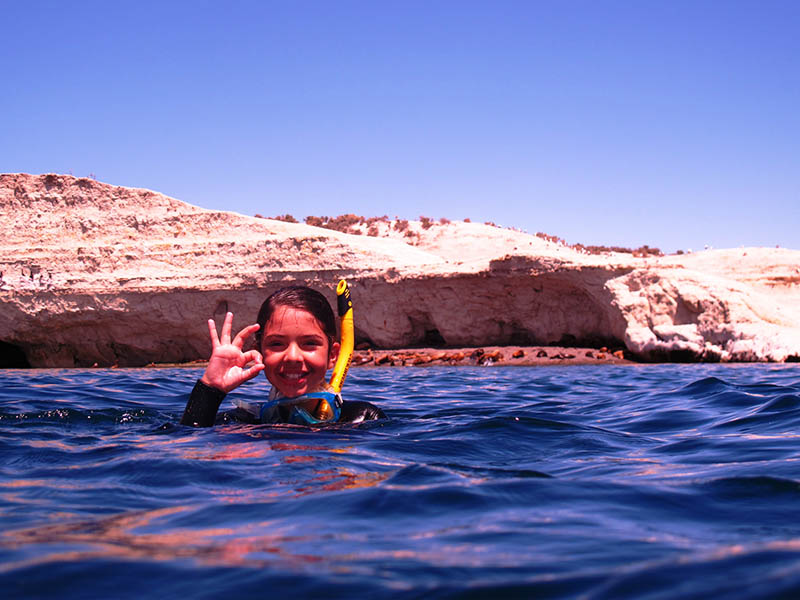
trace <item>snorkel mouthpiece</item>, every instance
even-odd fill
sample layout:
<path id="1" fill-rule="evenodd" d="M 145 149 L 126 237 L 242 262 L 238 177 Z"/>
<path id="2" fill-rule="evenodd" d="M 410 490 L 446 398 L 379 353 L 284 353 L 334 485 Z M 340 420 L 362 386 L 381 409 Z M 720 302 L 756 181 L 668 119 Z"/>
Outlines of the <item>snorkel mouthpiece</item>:
<path id="1" fill-rule="evenodd" d="M 334 423 L 339 420 L 341 399 L 336 394 L 324 391 L 305 394 L 299 397 L 290 399 L 286 398 L 275 400 L 261 408 L 259 416 L 262 422 L 269 422 L 272 415 L 273 406 L 286 406 L 291 407 L 289 423 L 293 424 L 310 426 Z M 314 416 L 301 406 L 310 400 L 317 400 L 317 408 Z"/>
<path id="2" fill-rule="evenodd" d="M 337 422 L 341 414 L 341 405 L 342 401 L 339 395 L 328 391 L 319 391 L 292 398 L 277 396 L 264 403 L 251 403 L 238 398 L 233 401 L 238 408 L 248 412 L 262 423 L 270 424 L 287 422 L 291 424 L 310 426 L 324 425 Z M 316 410 L 310 412 L 302 406 L 312 400 L 316 405 Z M 284 415 L 288 414 L 288 420 L 281 416 L 281 409 L 285 410 Z"/>
<path id="3" fill-rule="evenodd" d="M 349 288 L 346 281 L 342 278 L 336 287 L 337 299 L 337 308 L 340 319 L 340 348 L 338 357 L 333 369 L 332 375 L 329 384 L 332 390 L 338 394 L 341 390 L 349 369 L 354 348 L 354 336 L 353 307 Z"/>

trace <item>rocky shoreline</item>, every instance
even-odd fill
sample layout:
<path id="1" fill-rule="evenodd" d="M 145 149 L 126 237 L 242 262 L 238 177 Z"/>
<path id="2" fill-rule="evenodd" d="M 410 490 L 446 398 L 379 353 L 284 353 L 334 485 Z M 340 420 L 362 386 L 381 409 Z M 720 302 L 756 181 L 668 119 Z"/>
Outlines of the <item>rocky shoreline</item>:
<path id="1" fill-rule="evenodd" d="M 557 346 L 484 346 L 486 347 L 449 349 L 433 348 L 415 348 L 390 350 L 370 349 L 354 350 L 350 368 L 389 367 L 462 366 L 550 366 L 573 365 L 611 365 L 638 364 L 635 360 L 622 349 L 561 347 Z M 146 368 L 186 367 L 190 368 L 203 367 L 207 364 L 206 360 L 201 359 L 187 363 L 150 363 Z"/>
<path id="2" fill-rule="evenodd" d="M 354 352 L 352 366 L 471 366 L 526 366 L 594 364 L 628 364 L 632 363 L 621 349 L 616 350 L 564 347 L 522 346 L 485 346 L 487 347 L 448 349 L 426 348 L 398 350 L 358 350 Z"/>

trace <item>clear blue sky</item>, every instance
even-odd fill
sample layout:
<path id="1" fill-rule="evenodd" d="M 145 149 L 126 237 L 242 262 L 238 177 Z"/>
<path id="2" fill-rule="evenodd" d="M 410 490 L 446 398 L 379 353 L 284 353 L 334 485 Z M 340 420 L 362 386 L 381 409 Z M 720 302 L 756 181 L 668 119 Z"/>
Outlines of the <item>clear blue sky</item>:
<path id="1" fill-rule="evenodd" d="M 499 1 L 166 1 L 0 0 L 4 24 L 0 44 L 0 172 L 94 174 L 99 181 L 155 190 L 200 206 L 249 214 L 337 215 L 470 218 L 559 236 L 572 243 L 659 247 L 663 250 L 750 245 L 800 247 L 800 1 L 605 0 Z"/>

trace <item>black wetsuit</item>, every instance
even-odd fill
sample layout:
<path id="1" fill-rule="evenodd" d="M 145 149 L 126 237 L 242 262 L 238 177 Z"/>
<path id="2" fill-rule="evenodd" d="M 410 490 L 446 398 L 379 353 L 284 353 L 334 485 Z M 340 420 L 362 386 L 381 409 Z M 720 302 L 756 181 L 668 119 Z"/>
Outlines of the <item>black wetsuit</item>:
<path id="1" fill-rule="evenodd" d="M 254 424 L 260 422 L 251 413 L 237 408 L 217 416 L 218 410 L 226 394 L 218 389 L 205 385 L 202 381 L 198 380 L 191 393 L 180 424 L 198 427 L 208 427 L 218 423 L 235 421 Z M 337 423 L 352 423 L 387 418 L 382 410 L 369 402 L 361 401 L 342 401 L 340 417 Z"/>

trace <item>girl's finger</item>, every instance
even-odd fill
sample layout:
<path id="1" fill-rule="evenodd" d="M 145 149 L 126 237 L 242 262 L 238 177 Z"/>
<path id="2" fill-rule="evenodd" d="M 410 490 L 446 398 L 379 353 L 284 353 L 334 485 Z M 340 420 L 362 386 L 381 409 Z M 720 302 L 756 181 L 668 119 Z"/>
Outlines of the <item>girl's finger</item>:
<path id="1" fill-rule="evenodd" d="M 241 382 L 249 381 L 255 377 L 264 369 L 264 365 L 258 364 L 260 365 L 255 365 L 241 372 Z"/>
<path id="2" fill-rule="evenodd" d="M 233 340 L 233 344 L 240 349 L 242 348 L 246 340 L 261 327 L 257 324 L 253 324 L 246 327 L 239 332 Z"/>
<path id="3" fill-rule="evenodd" d="M 263 359 L 260 353 L 256 350 L 250 350 L 250 351 L 243 353 L 244 364 L 255 363 L 250 367 L 252 368 L 255 366 L 263 366 Z"/>
<path id="4" fill-rule="evenodd" d="M 222 328 L 221 336 L 220 341 L 224 344 L 231 344 L 231 333 L 233 316 L 232 312 L 227 312 L 225 318 Z"/>
<path id="5" fill-rule="evenodd" d="M 219 344 L 219 339 L 216 327 L 216 322 L 212 319 L 208 319 L 208 327 L 212 345 L 212 349 L 217 347 Z"/>

